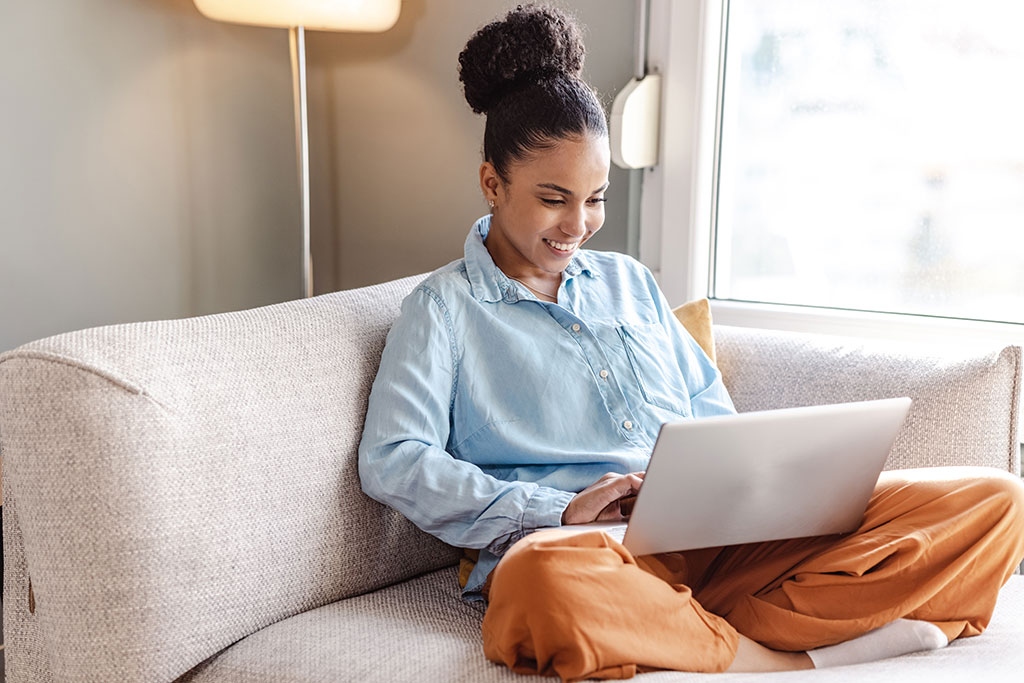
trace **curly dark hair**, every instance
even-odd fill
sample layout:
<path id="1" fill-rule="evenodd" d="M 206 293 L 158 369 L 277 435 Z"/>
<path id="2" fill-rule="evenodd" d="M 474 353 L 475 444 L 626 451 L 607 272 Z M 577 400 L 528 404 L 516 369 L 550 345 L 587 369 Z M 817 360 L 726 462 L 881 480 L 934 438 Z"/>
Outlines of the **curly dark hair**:
<path id="1" fill-rule="evenodd" d="M 581 79 L 585 50 L 580 29 L 571 17 L 558 8 L 532 5 L 518 5 L 501 20 L 489 23 L 474 34 L 459 55 L 459 78 L 463 85 L 466 99 L 473 111 L 487 114 L 484 137 L 484 159 L 494 164 L 497 173 L 505 180 L 509 162 L 525 158 L 529 153 L 552 146 L 556 141 L 589 133 L 607 136 L 607 124 L 605 113 L 592 89 Z"/>

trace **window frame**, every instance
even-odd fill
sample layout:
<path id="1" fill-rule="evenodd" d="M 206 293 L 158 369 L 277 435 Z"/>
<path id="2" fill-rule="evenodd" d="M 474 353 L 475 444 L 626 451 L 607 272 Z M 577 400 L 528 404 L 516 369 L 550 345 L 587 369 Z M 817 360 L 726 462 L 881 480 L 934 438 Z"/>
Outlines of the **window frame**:
<path id="1" fill-rule="evenodd" d="M 648 56 L 648 69 L 663 76 L 659 165 L 644 171 L 640 211 L 639 257 L 652 271 L 672 305 L 710 296 L 714 254 L 718 157 L 725 44 L 723 23 L 727 18 L 728 0 L 650 0 Z M 747 302 L 711 298 L 711 310 L 719 324 L 934 343 L 1002 343 L 1024 345 L 1024 324 L 977 321 L 957 318 L 898 313 L 870 312 L 813 306 Z M 688 192 L 668 192 L 665 188 L 688 188 Z"/>

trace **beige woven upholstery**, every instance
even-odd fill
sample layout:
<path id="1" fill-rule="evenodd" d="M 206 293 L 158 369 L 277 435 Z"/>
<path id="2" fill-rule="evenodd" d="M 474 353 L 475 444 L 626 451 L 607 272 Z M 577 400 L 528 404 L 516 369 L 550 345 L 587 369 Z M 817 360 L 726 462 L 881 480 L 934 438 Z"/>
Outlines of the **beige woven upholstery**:
<path id="1" fill-rule="evenodd" d="M 1016 417 L 1020 399 L 1022 363 L 1020 346 L 1010 346 L 959 352 L 916 348 L 906 344 L 872 342 L 832 336 L 721 326 L 715 328 L 718 364 L 738 411 L 746 411 L 905 396 L 915 401 L 887 462 L 887 469 L 949 465 L 974 465 L 995 467 L 1019 474 L 1019 449 Z"/>
<path id="2" fill-rule="evenodd" d="M 0 436 L 4 461 L 5 598 L 8 680 L 50 680 L 29 671 L 51 672 L 55 681 L 167 681 L 235 641 L 283 618 L 457 562 L 458 552 L 417 529 L 403 517 L 361 494 L 355 459 L 366 402 L 386 334 L 402 298 L 421 277 L 224 315 L 93 328 L 36 341 L 0 356 Z M 28 614 L 26 564 L 32 580 L 36 611 Z"/>
<path id="3" fill-rule="evenodd" d="M 454 566 L 360 597 L 334 603 L 270 626 L 197 666 L 182 682 L 195 683 L 274 683 L 361 681 L 384 683 L 404 681 L 483 683 L 549 683 L 558 679 L 524 677 L 483 658 L 480 642 L 480 614 L 461 602 L 452 587 L 457 578 Z M 982 637 L 959 641 L 939 652 L 900 657 L 864 665 L 793 674 L 704 674 L 661 672 L 636 676 L 637 683 L 699 682 L 710 683 L 911 683 L 1018 682 L 1024 658 L 1020 651 L 1024 635 L 1024 577 L 1013 577 L 1013 583 L 1004 589 L 989 628 Z"/>
<path id="4" fill-rule="evenodd" d="M 459 554 L 360 493 L 355 454 L 369 391 L 386 335 L 403 298 L 425 274 L 375 286 L 221 315 L 100 327 L 48 337 L 0 355 L 0 450 L 4 463 L 4 622 L 8 679 L 11 683 L 197 680 L 201 681 L 478 680 L 519 678 L 484 661 L 479 644 L 479 612 L 459 601 L 454 566 Z M 1019 396 L 1020 349 L 995 349 L 950 361 L 808 337 L 716 327 L 719 363 L 741 410 L 907 393 L 917 400 L 911 420 L 893 455 L 895 464 L 985 463 L 1015 471 L 1011 411 Z M 1022 615 L 1016 610 L 1001 637 L 1021 639 Z M 29 579 L 36 604 L 29 612 Z"/>

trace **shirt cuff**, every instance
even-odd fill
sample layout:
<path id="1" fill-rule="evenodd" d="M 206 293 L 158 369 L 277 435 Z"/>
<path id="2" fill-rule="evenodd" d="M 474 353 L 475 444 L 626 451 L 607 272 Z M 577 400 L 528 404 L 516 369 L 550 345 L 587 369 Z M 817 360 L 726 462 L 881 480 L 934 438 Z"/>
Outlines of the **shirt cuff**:
<path id="1" fill-rule="evenodd" d="M 527 532 L 541 528 L 562 526 L 562 515 L 571 500 L 575 497 L 574 493 L 544 486 L 539 486 L 528 501 L 522 520 L 523 531 Z"/>

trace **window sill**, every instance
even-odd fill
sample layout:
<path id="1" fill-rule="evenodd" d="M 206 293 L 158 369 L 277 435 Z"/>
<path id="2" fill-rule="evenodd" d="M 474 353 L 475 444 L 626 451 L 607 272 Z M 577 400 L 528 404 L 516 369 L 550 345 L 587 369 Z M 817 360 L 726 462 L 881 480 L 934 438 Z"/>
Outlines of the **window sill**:
<path id="1" fill-rule="evenodd" d="M 924 343 L 930 345 L 990 345 L 994 343 L 1024 345 L 1024 324 L 985 322 L 917 315 L 855 311 L 841 309 L 748 302 L 731 300 L 711 299 L 712 315 L 717 324 L 752 327 Z"/>

